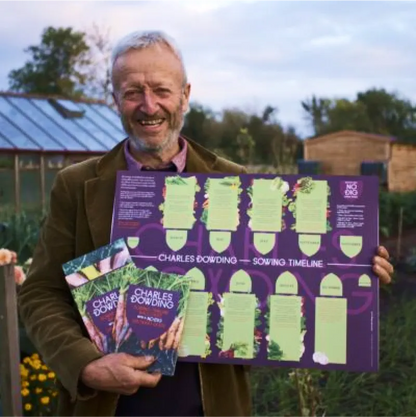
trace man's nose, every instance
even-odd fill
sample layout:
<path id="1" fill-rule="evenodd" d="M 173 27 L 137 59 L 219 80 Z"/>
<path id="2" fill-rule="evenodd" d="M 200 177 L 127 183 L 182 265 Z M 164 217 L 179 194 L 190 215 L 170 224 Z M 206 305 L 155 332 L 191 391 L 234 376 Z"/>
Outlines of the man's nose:
<path id="1" fill-rule="evenodd" d="M 158 108 L 157 99 L 153 93 L 149 91 L 144 91 L 143 94 L 143 99 L 141 107 L 141 110 L 145 113 L 149 115 L 151 115 L 155 114 L 158 110 Z"/>

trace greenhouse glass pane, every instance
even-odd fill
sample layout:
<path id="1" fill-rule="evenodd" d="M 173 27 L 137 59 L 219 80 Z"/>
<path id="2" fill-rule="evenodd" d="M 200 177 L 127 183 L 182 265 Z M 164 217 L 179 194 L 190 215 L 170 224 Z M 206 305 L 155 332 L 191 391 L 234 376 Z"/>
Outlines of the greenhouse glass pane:
<path id="1" fill-rule="evenodd" d="M 33 142 L 33 141 L 17 128 L 12 124 L 0 113 L 0 130 L 3 135 L 11 142 L 12 142 L 15 148 L 22 149 L 40 149 L 38 145 Z"/>
<path id="2" fill-rule="evenodd" d="M 73 119 L 65 119 L 46 101 L 41 100 L 37 100 L 35 103 L 38 107 L 54 121 L 58 124 L 64 129 L 69 132 L 73 135 L 81 142 L 86 146 L 88 150 L 93 151 L 106 151 L 106 148 L 94 138 L 76 124 Z"/>
<path id="3" fill-rule="evenodd" d="M 0 169 L 14 169 L 15 156 L 12 154 L 0 153 Z"/>
<path id="4" fill-rule="evenodd" d="M 91 108 L 91 105 L 84 103 L 77 103 L 84 112 L 85 110 L 85 117 L 92 121 L 96 125 L 102 130 L 106 132 L 112 138 L 115 143 L 118 143 L 123 140 L 126 136 L 125 132 L 118 129 L 104 117 L 99 114 Z"/>
<path id="5" fill-rule="evenodd" d="M 12 143 L 7 140 L 0 134 L 0 149 L 13 149 L 13 147 Z"/>
<path id="6" fill-rule="evenodd" d="M 40 170 L 31 170 L 29 171 L 20 171 L 20 197 L 21 207 L 23 211 L 33 212 L 39 210 L 41 207 L 41 198 L 40 175 Z"/>
<path id="7" fill-rule="evenodd" d="M 45 167 L 48 169 L 58 169 L 58 170 L 63 168 L 65 164 L 65 159 L 64 155 L 54 155 L 52 156 L 46 156 L 45 159 Z"/>
<path id="8" fill-rule="evenodd" d="M 3 169 L 5 170 L 0 170 L 0 212 L 7 212 L 7 211 L 15 208 L 15 198 L 14 175 L 14 170 L 9 170 Z"/>
<path id="9" fill-rule="evenodd" d="M 28 99 L 15 97 L 9 97 L 9 100 L 29 117 L 45 130 L 61 144 L 58 150 L 64 150 L 62 149 L 73 151 L 85 150 L 87 148 L 84 146 L 67 133 L 42 112 Z"/>
<path id="10" fill-rule="evenodd" d="M 96 104 L 91 104 L 91 107 L 104 117 L 107 120 L 117 127 L 120 131 L 124 133 L 125 132 L 123 127 L 119 116 L 112 110 L 108 107 L 104 105 Z"/>
<path id="11" fill-rule="evenodd" d="M 18 160 L 19 158 L 19 168 L 22 169 L 40 169 L 40 155 L 38 154 L 20 154 Z"/>
<path id="12" fill-rule="evenodd" d="M 14 123 L 29 136 L 33 139 L 33 141 L 41 146 L 41 148 L 49 150 L 56 149 L 61 149 L 61 146 L 58 144 L 48 135 L 27 117 L 26 117 L 3 97 L 0 97 L 0 112 L 2 113 Z"/>

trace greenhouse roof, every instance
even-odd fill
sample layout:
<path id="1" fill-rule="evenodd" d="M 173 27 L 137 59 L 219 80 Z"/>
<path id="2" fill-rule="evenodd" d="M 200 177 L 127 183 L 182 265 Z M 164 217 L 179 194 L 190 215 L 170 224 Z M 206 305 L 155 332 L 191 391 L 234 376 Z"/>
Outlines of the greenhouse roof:
<path id="1" fill-rule="evenodd" d="M 48 152 L 66 152 L 99 153 L 109 151 L 126 136 L 119 117 L 113 109 L 101 101 L 83 100 L 72 100 L 50 96 L 39 96 L 6 92 L 0 92 L 0 150 L 9 150 Z"/>

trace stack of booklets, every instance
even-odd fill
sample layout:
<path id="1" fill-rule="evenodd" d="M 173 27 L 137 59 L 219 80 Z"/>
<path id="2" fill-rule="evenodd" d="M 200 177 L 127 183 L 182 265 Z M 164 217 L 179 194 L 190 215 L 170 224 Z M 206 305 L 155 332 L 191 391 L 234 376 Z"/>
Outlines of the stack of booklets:
<path id="1" fill-rule="evenodd" d="M 123 352 L 138 356 L 154 356 L 156 360 L 148 370 L 152 372 L 159 372 L 163 375 L 174 375 L 179 345 L 182 337 L 190 288 L 190 280 L 184 276 L 137 268 L 132 260 L 124 239 L 120 239 L 64 264 L 63 270 L 74 299 L 90 337 L 97 348 L 105 354 Z"/>

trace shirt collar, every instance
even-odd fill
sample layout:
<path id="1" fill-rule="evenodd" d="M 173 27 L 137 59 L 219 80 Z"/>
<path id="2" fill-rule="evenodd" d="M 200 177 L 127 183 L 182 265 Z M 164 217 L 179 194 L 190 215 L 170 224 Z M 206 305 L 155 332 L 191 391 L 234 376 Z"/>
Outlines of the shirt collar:
<path id="1" fill-rule="evenodd" d="M 173 170 L 182 173 L 185 169 L 187 153 L 187 142 L 184 138 L 180 136 L 179 139 L 180 152 L 172 159 L 170 163 L 165 166 L 159 168 L 158 170 Z M 124 147 L 124 152 L 127 164 L 128 171 L 135 170 L 141 171 L 144 170 L 148 170 L 148 168 L 144 166 L 134 158 L 129 149 L 129 141 L 126 139 Z"/>

